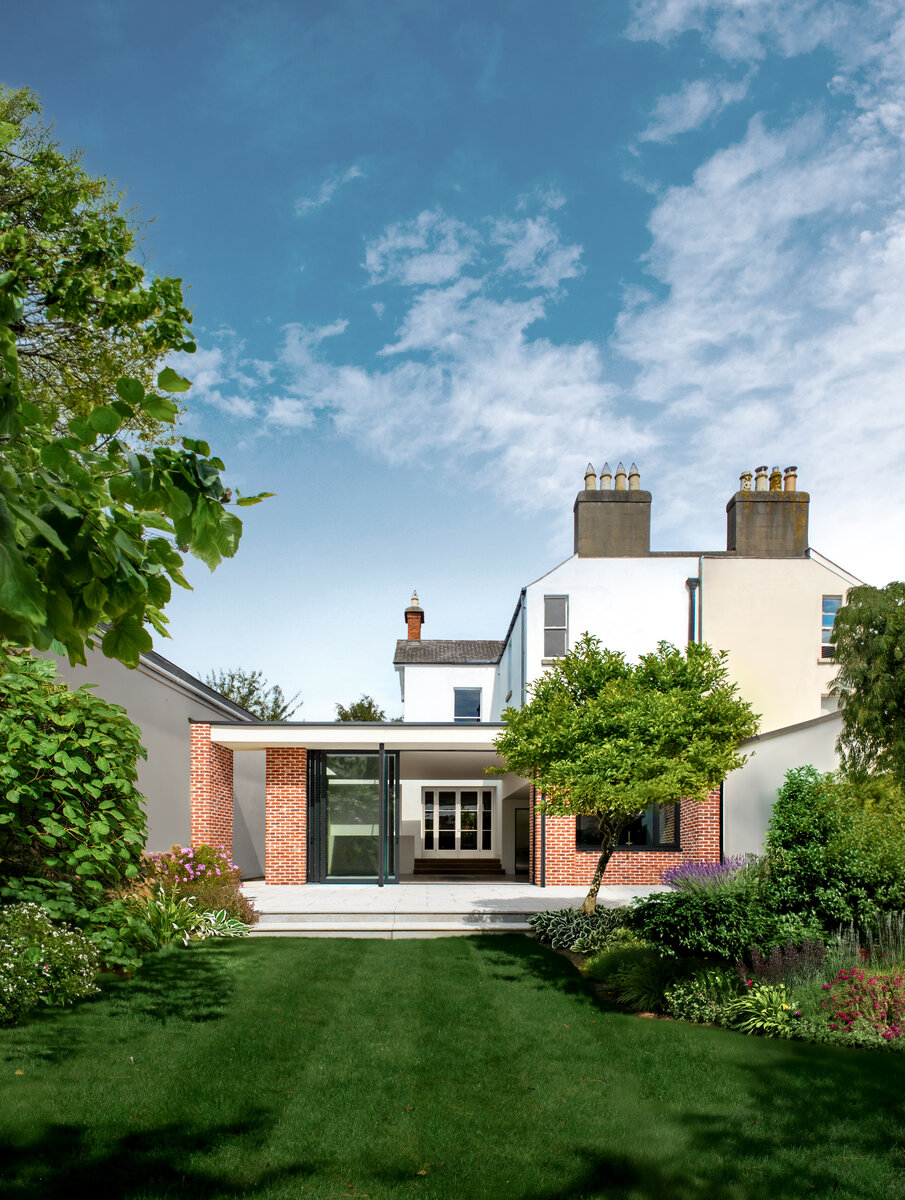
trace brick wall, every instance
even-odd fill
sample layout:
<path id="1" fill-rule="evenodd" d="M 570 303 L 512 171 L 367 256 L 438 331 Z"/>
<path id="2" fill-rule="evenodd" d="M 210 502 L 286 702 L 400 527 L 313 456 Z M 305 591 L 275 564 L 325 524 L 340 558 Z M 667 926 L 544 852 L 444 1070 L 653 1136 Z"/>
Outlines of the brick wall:
<path id="1" fill-rule="evenodd" d="M 716 788 L 704 802 L 684 801 L 680 811 L 680 849 L 676 851 L 618 850 L 612 856 L 603 877 L 602 885 L 658 885 L 665 869 L 683 862 L 720 862 L 720 791 Z M 547 886 L 589 886 L 599 857 L 598 852 L 575 848 L 575 818 L 547 816 L 546 820 L 545 877 Z M 532 883 L 541 884 L 541 815 L 536 812 L 532 793 L 531 844 L 529 877 Z"/>
<path id="2" fill-rule="evenodd" d="M 191 723 L 190 803 L 191 811 L 191 841 L 193 846 L 204 844 L 223 847 L 231 856 L 233 844 L 233 751 L 211 741 L 211 728 L 209 724 Z"/>
<path id="3" fill-rule="evenodd" d="M 267 748 L 266 753 L 266 798 L 265 881 L 269 884 L 305 884 L 307 871 L 307 751 L 303 748 Z"/>

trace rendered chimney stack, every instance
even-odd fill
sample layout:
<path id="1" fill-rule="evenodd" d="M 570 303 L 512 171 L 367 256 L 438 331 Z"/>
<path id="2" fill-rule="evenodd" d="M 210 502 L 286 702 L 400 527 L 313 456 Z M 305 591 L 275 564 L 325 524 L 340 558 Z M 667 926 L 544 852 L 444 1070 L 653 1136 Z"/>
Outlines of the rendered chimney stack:
<path id="1" fill-rule="evenodd" d="M 585 488 L 577 496 L 574 507 L 574 552 L 581 557 L 641 557 L 650 555 L 650 524 L 651 494 L 640 489 L 640 473 L 633 462 L 628 474 L 620 461 L 615 474 L 615 489 L 609 466 L 605 463 L 596 489 L 589 485 L 585 475 Z"/>
<path id="2" fill-rule="evenodd" d="M 585 490 L 597 490 L 597 477 L 592 464 L 588 462 L 584 477 L 584 486 Z"/>
<path id="3" fill-rule="evenodd" d="M 417 592 L 413 592 L 411 602 L 409 606 L 405 611 L 405 618 L 407 626 L 407 640 L 420 640 L 421 636 L 421 627 L 425 621 L 423 609 L 420 606 L 419 600 Z"/>
<path id="4" fill-rule="evenodd" d="M 797 490 L 797 467 L 789 467 L 783 472 L 775 466 L 769 474 L 765 465 L 755 471 L 755 489 L 751 491 L 751 472 L 743 472 L 740 477 L 740 489 L 727 503 L 727 550 L 740 556 L 755 557 L 805 557 L 808 552 L 808 525 L 809 495 Z"/>

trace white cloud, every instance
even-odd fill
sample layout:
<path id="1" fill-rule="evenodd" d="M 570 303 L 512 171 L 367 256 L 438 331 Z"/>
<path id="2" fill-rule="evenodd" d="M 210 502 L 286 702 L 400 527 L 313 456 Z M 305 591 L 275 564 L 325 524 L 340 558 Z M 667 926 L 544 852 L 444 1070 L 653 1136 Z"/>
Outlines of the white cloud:
<path id="1" fill-rule="evenodd" d="M 503 269 L 522 277 L 521 281 L 528 286 L 554 291 L 564 279 L 575 277 L 583 272 L 580 262 L 582 246 L 562 244 L 558 229 L 548 216 L 543 215 L 516 220 L 506 219 L 494 222 L 490 240 L 504 247 Z"/>
<path id="2" fill-rule="evenodd" d="M 455 279 L 476 259 L 478 238 L 476 230 L 436 209 L 422 212 L 414 219 L 389 226 L 380 237 L 367 244 L 365 262 L 372 283 L 395 281 L 409 286 L 438 285 Z"/>
<path id="3" fill-rule="evenodd" d="M 258 410 L 255 394 L 270 382 L 270 363 L 244 357 L 244 344 L 231 329 L 223 329 L 214 334 L 215 344 L 207 348 L 200 347 L 193 353 L 177 353 L 168 357 L 168 364 L 192 381 L 192 387 L 185 397 L 189 408 L 199 401 L 231 416 L 242 418 L 254 417 Z"/>
<path id="4" fill-rule="evenodd" d="M 566 244 L 546 212 L 467 225 L 436 210 L 391 226 L 367 247 L 366 264 L 372 280 L 414 289 L 393 341 L 380 350 L 377 367 L 334 365 L 325 351 L 325 336 L 341 327 L 316 330 L 288 327 L 279 363 L 285 394 L 267 415 L 270 422 L 289 426 L 316 410 L 328 410 L 338 431 L 397 463 L 436 452 L 463 463 L 476 459 L 486 462 L 495 487 L 510 488 L 527 508 L 539 509 L 575 486 L 576 461 L 583 468 L 590 446 L 629 446 L 637 454 L 656 439 L 614 408 L 615 388 L 608 382 L 601 348 L 594 343 L 558 344 L 535 332 L 567 279 L 579 274 L 581 248 Z M 518 300 L 508 293 L 514 286 L 532 291 Z M 537 202 L 546 211 L 556 196 Z"/>
<path id="5" fill-rule="evenodd" d="M 650 200 L 647 287 L 630 279 L 611 340 L 555 341 L 546 322 L 583 266 L 581 249 L 562 238 L 553 205 L 528 197 L 510 214 L 468 224 L 436 209 L 390 226 L 365 249 L 370 285 L 398 289 L 405 305 L 393 335 L 373 359 L 339 366 L 343 321 L 314 330 L 289 326 L 275 369 L 270 424 L 289 429 L 328 413 L 339 432 L 394 463 L 431 455 L 532 509 L 566 515 L 587 458 L 636 459 L 657 493 L 656 533 L 661 545 L 721 546 L 720 513 L 740 471 L 759 463 L 798 463 L 800 484 L 820 498 L 812 513 L 812 542 L 866 577 L 885 582 L 901 564 L 901 479 L 905 463 L 905 222 L 905 17 L 897 7 L 877 5 L 856 35 L 849 6 L 830 3 L 815 25 L 835 63 L 833 88 L 845 94 L 780 122 L 755 117 L 742 138 L 702 160 L 687 186 L 667 188 Z M 818 34 L 802 27 L 812 6 L 753 1 L 742 10 L 731 4 L 665 2 L 636 4 L 635 37 L 645 17 L 649 35 L 664 41 L 692 28 L 728 58 L 799 52 Z M 210 387 L 224 390 L 213 359 Z M 890 18 L 879 32 L 879 10 Z"/>
<path id="6" fill-rule="evenodd" d="M 864 4 L 855 5 L 841 0 L 747 0 L 744 4 L 737 0 L 635 0 L 627 36 L 640 40 L 651 40 L 666 44 L 684 32 L 697 31 L 709 47 L 728 60 L 760 60 L 772 49 L 787 57 L 808 52 L 823 43 L 842 44 L 853 24 L 859 24 L 857 9 L 864 10 Z"/>
<path id="7" fill-rule="evenodd" d="M 658 100 L 649 124 L 639 137 L 639 141 L 670 142 L 676 135 L 696 129 L 730 105 L 739 101 L 745 97 L 750 83 L 747 79 L 734 83 L 724 80 L 699 79 L 684 84 L 677 92 L 662 96 Z"/>
<path id="8" fill-rule="evenodd" d="M 351 181 L 364 177 L 364 173 L 359 166 L 354 164 L 343 172 L 332 175 L 325 179 L 313 193 L 296 201 L 295 208 L 296 215 L 302 217 L 306 216 L 331 202 L 338 189 Z"/>
<path id="9" fill-rule="evenodd" d="M 905 453 L 905 170 L 902 140 L 905 77 L 899 52 L 905 27 L 900 14 L 883 39 L 839 44 L 838 60 L 849 74 L 839 78 L 854 104 L 835 118 L 812 112 L 777 127 L 755 118 L 742 140 L 715 153 L 698 168 L 690 185 L 665 191 L 651 213 L 647 264 L 660 286 L 657 294 L 625 306 L 611 346 L 636 373 L 631 395 L 650 406 L 650 417 L 672 448 L 669 457 L 656 450 L 652 461 L 659 479 L 673 483 L 673 522 L 694 521 L 694 510 L 719 503 L 714 465 L 731 461 L 738 470 L 763 462 L 797 462 L 801 484 L 822 497 L 812 517 L 812 540 L 868 576 L 889 577 L 892 548 L 901 544 L 900 512 L 873 504 L 870 524 L 860 503 L 869 480 L 876 495 L 898 496 Z M 677 33 L 688 16 L 713 33 L 726 5 L 652 5 Z M 752 5 L 763 26 L 796 16 L 776 6 Z"/>

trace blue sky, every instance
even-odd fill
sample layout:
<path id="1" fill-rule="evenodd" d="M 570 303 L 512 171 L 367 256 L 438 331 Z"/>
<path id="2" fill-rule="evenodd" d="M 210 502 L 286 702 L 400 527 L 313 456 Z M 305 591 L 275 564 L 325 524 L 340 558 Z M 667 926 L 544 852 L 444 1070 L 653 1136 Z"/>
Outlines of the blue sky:
<path id="1" fill-rule="evenodd" d="M 332 719 L 333 704 L 370 691 L 393 715 L 400 710 L 390 658 L 413 587 L 426 609 L 425 637 L 503 637 L 520 588 L 571 553 L 571 507 L 586 464 L 636 460 L 652 496 L 655 549 L 723 549 L 726 503 L 743 469 L 795 463 L 811 501 L 811 544 L 874 584 L 902 577 L 905 440 L 905 14 L 900 3 L 835 0 L 612 0 L 608 3 L 400 2 L 122 4 L 45 2 L 40 35 L 23 5 L 5 14 L 0 79 L 38 91 L 63 143 L 83 147 L 87 169 L 116 180 L 147 225 L 144 250 L 149 271 L 183 277 L 194 313 L 199 352 L 178 365 L 194 382 L 184 432 L 208 438 L 240 490 L 278 493 L 248 514 L 239 556 L 212 575 L 196 564 L 193 590 L 170 605 L 172 639 L 157 648 L 189 670 L 251 666 L 303 697 L 302 719 Z"/>

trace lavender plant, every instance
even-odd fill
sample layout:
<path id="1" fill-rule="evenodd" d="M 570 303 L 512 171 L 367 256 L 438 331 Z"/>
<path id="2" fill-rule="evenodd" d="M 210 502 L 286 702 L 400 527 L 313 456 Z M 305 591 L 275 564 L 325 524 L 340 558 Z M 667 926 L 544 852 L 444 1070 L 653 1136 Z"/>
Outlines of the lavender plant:
<path id="1" fill-rule="evenodd" d="M 743 886 L 751 881 L 757 861 L 753 855 L 740 855 L 727 858 L 719 863 L 697 862 L 684 862 L 661 872 L 661 881 L 676 891 L 694 891 L 736 887 Z"/>

